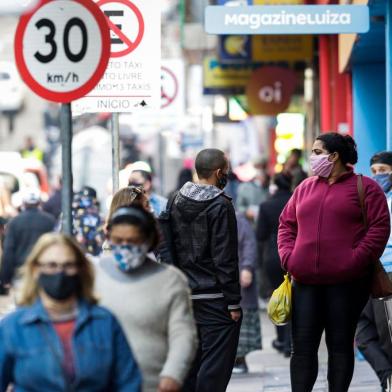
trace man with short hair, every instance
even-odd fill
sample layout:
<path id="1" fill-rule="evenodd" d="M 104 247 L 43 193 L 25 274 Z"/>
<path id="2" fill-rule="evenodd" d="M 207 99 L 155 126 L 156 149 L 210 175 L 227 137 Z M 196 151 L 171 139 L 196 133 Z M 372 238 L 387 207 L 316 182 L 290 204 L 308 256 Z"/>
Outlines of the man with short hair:
<path id="1" fill-rule="evenodd" d="M 153 184 L 152 171 L 150 166 L 146 162 L 138 161 L 133 164 L 131 173 L 128 181 L 128 185 L 133 186 L 142 186 L 147 195 L 149 199 L 150 205 L 152 209 L 155 216 L 157 217 L 166 209 L 167 201 L 165 197 L 159 195 L 153 191 Z"/>
<path id="2" fill-rule="evenodd" d="M 284 165 L 283 172 L 288 175 L 292 176 L 292 191 L 304 180 L 307 178 L 307 174 L 304 171 L 301 164 L 302 154 L 302 150 L 294 148 L 290 153 Z"/>
<path id="3" fill-rule="evenodd" d="M 235 212 L 230 198 L 226 196 L 223 190 L 227 182 L 229 167 L 228 161 L 223 152 L 216 149 L 205 149 L 198 154 L 195 165 L 198 178 L 197 183 L 187 182 L 178 193 L 171 207 L 171 228 L 173 239 L 176 266 L 184 272 L 188 279 L 192 292 L 193 305 L 200 343 L 198 353 L 184 389 L 188 392 L 224 392 L 230 379 L 237 348 L 242 315 L 240 304 L 241 297 L 239 279 L 237 226 Z"/>
<path id="4" fill-rule="evenodd" d="M 23 198 L 24 210 L 18 216 L 14 218 L 7 224 L 5 232 L 4 247 L 0 276 L 2 285 L 9 285 L 14 277 L 16 269 L 20 267 L 24 264 L 25 260 L 31 249 L 41 235 L 54 230 L 55 220 L 51 215 L 43 211 L 39 208 L 41 203 L 40 190 L 34 188 L 32 189 L 26 189 L 23 194 Z"/>
<path id="5" fill-rule="evenodd" d="M 376 299 L 370 299 L 362 313 L 358 325 L 356 335 L 356 342 L 359 349 L 375 371 L 385 392 L 392 392 L 392 346 L 391 337 L 383 301 Z M 370 162 L 373 178 L 380 186 L 383 190 L 387 198 L 388 205 L 391 214 L 392 196 L 392 152 L 386 151 L 374 155 Z M 381 258 L 382 265 L 392 280 L 392 232 L 385 250 Z"/>

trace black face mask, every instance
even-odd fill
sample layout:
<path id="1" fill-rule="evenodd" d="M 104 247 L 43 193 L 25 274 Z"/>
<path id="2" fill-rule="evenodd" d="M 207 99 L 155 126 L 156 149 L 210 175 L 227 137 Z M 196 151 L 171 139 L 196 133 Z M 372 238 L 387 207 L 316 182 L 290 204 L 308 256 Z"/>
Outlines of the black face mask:
<path id="1" fill-rule="evenodd" d="M 79 292 L 80 284 L 79 275 L 67 275 L 63 272 L 54 274 L 47 274 L 41 273 L 38 280 L 38 283 L 48 296 L 56 300 L 65 300 L 78 293 Z"/>
<path id="2" fill-rule="evenodd" d="M 217 185 L 219 189 L 223 190 L 226 186 L 228 182 L 228 174 L 222 174 L 222 177 L 220 178 L 218 178 L 218 185 Z"/>

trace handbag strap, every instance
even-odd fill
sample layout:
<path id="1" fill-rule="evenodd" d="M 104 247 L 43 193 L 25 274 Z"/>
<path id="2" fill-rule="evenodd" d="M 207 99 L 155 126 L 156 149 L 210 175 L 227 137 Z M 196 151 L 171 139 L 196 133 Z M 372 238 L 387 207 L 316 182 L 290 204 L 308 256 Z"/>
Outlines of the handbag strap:
<path id="1" fill-rule="evenodd" d="M 365 206 L 365 194 L 363 184 L 362 174 L 358 174 L 360 175 L 357 175 L 357 185 L 358 193 L 360 204 L 364 226 L 367 230 L 368 228 L 368 224 L 366 211 Z"/>

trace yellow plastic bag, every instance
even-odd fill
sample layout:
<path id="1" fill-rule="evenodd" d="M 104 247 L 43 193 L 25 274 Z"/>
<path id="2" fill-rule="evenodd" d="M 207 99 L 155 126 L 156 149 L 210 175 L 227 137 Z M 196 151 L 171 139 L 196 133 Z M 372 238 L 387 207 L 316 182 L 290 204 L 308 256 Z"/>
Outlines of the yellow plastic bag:
<path id="1" fill-rule="evenodd" d="M 288 274 L 286 274 L 283 282 L 273 293 L 268 304 L 267 312 L 270 319 L 275 325 L 285 325 L 290 321 L 292 308 L 292 290 L 290 278 Z"/>

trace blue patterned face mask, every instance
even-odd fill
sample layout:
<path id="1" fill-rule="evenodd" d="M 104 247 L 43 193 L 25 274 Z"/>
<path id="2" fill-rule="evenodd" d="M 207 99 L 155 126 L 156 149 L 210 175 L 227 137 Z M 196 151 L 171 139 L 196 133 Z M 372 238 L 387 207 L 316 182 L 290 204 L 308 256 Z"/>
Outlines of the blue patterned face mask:
<path id="1" fill-rule="evenodd" d="M 373 176 L 373 178 L 379 185 L 383 190 L 385 194 L 386 193 L 391 189 L 392 185 L 392 181 L 391 176 L 392 178 L 392 173 L 381 173 L 383 174 L 378 174 Z"/>
<path id="2" fill-rule="evenodd" d="M 148 251 L 148 247 L 146 244 L 138 245 L 119 245 L 111 244 L 112 253 L 119 269 L 124 272 L 129 272 L 136 269 L 142 265 L 145 261 L 147 256 Z"/>

